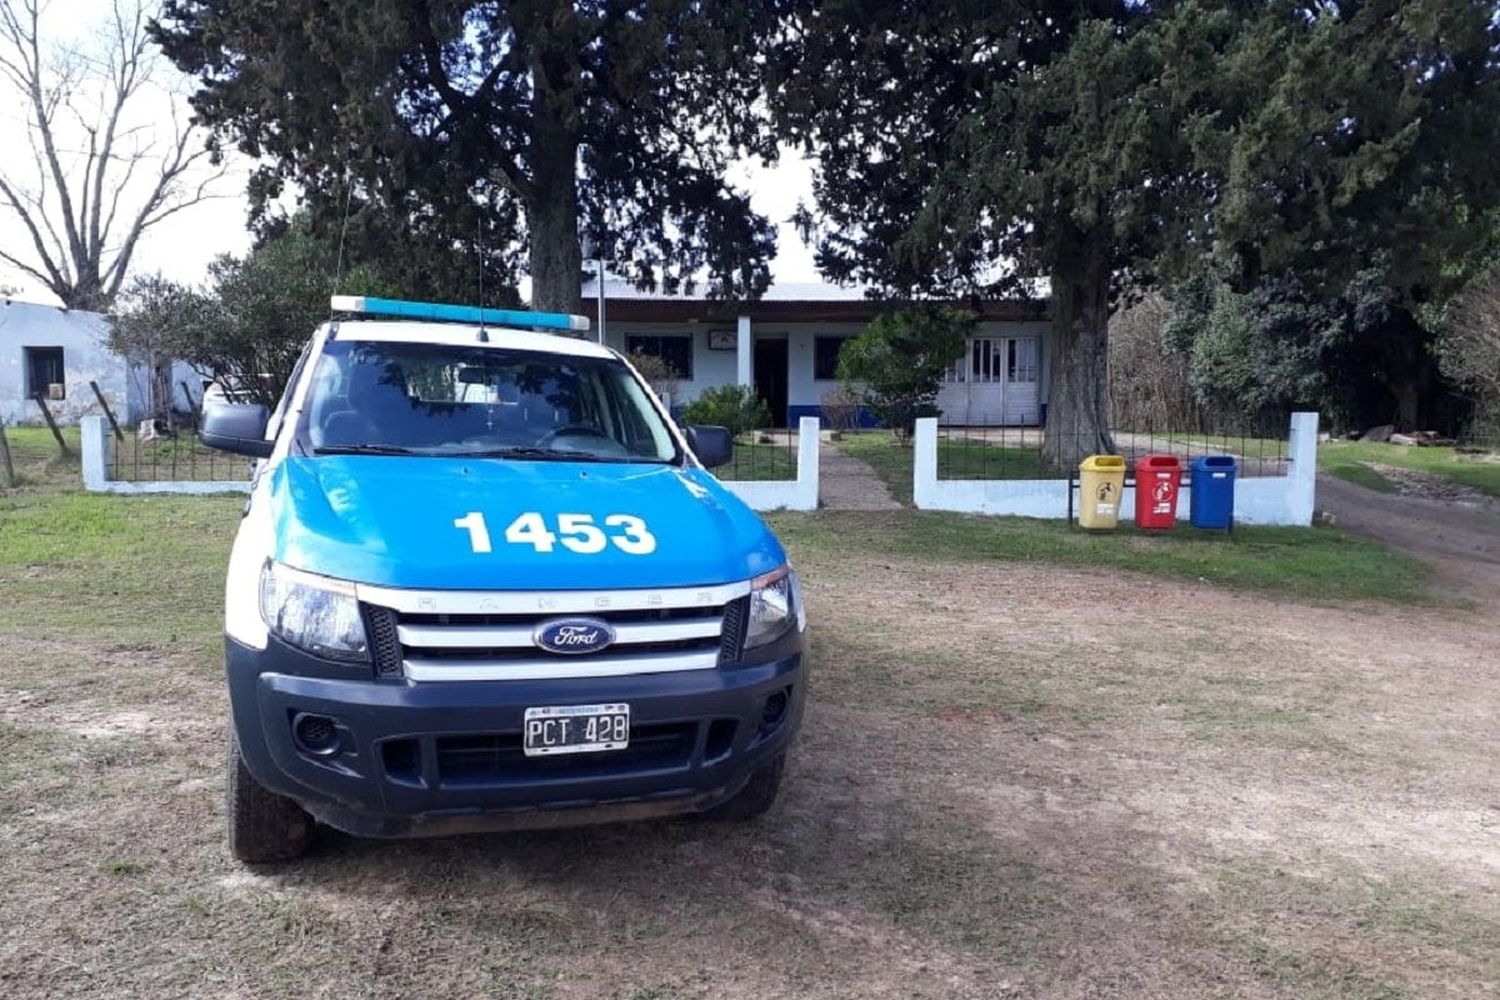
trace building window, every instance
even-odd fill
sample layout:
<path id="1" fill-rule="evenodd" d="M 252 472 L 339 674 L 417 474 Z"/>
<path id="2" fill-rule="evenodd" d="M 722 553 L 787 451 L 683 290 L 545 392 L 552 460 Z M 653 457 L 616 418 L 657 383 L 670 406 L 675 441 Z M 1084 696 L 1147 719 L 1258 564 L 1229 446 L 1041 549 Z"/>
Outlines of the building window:
<path id="1" fill-rule="evenodd" d="M 693 343 L 691 335 L 643 335 L 631 334 L 626 337 L 627 354 L 643 353 L 661 358 L 673 367 L 682 380 L 693 380 Z"/>
<path id="2" fill-rule="evenodd" d="M 836 380 L 838 376 L 838 361 L 840 352 L 844 344 L 851 338 L 844 336 L 816 336 L 814 340 L 814 380 Z"/>
<path id="3" fill-rule="evenodd" d="M 1008 363 L 1008 382 L 1036 383 L 1039 377 L 1038 364 L 1038 342 L 1034 337 L 1009 340 Z"/>
<path id="4" fill-rule="evenodd" d="M 65 386 L 64 352 L 62 347 L 23 347 L 26 370 L 26 392 L 29 398 L 41 393 L 44 398 L 64 398 L 65 388 L 58 390 L 58 395 L 53 397 L 50 386 L 54 385 Z"/>

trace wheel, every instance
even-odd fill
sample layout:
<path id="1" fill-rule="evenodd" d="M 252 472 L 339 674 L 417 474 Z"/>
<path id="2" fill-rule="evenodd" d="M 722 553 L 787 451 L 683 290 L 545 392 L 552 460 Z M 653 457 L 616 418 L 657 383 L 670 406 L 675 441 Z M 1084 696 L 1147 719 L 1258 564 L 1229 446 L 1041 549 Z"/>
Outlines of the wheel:
<path id="1" fill-rule="evenodd" d="M 296 802 L 267 790 L 256 781 L 244 764 L 236 734 L 231 731 L 228 752 L 226 782 L 229 849 L 234 857 L 243 863 L 258 864 L 291 860 L 302 855 L 308 849 L 314 821 Z"/>
<path id="2" fill-rule="evenodd" d="M 782 753 L 753 774 L 744 788 L 733 797 L 706 811 L 702 814 L 705 819 L 712 821 L 743 822 L 755 819 L 769 810 L 777 798 L 786 766 L 786 753 Z"/>

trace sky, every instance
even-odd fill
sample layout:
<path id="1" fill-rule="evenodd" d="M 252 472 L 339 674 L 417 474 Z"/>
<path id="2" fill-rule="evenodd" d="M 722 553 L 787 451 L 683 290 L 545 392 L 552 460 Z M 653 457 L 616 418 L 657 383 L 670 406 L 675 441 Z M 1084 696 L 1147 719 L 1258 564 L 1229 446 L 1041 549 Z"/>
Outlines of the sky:
<path id="1" fill-rule="evenodd" d="M 131 274 L 161 273 L 169 278 L 190 283 L 202 280 L 209 262 L 219 254 L 244 254 L 251 241 L 245 226 L 247 207 L 243 186 L 253 164 L 238 156 L 227 163 L 227 174 L 214 184 L 215 197 L 173 215 L 144 233 L 132 259 Z M 735 184 L 750 193 L 754 209 L 779 224 L 777 257 L 772 263 L 773 278 L 778 282 L 818 281 L 811 249 L 804 245 L 788 220 L 800 201 L 811 201 L 811 164 L 789 150 L 778 163 L 768 168 L 756 162 L 738 163 L 730 175 Z M 42 19 L 45 40 L 59 44 L 87 45 L 109 8 L 109 0 L 54 0 Z M 35 176 L 24 113 L 8 99 L 0 102 L 0 176 L 31 186 Z M 142 135 L 163 139 L 170 135 L 171 96 L 165 88 L 142 94 L 134 124 L 142 126 Z M 19 221 L 5 206 L 0 206 L 0 250 L 29 259 L 30 241 Z M 0 285 L 17 289 L 17 298 L 41 302 L 57 301 L 35 280 L 0 260 Z M 158 67 L 165 84 L 185 93 L 190 87 L 164 59 Z M 77 148 L 82 132 L 72 128 L 61 141 L 64 147 Z M 214 170 L 205 165 L 186 183 L 193 184 Z"/>

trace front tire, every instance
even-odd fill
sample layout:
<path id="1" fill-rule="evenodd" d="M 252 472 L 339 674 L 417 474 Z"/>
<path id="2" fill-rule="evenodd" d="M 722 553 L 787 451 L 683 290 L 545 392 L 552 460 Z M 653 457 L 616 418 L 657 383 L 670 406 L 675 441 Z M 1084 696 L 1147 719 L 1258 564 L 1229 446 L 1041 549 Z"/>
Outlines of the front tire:
<path id="1" fill-rule="evenodd" d="M 745 822 L 758 818 L 769 810 L 777 798 L 784 774 L 787 756 L 785 751 L 754 773 L 743 789 L 730 799 L 706 811 L 702 815 L 710 821 Z"/>
<path id="2" fill-rule="evenodd" d="M 310 843 L 313 824 L 311 816 L 291 799 L 270 792 L 257 782 L 244 763 L 237 737 L 231 730 L 227 761 L 226 788 L 229 849 L 236 859 L 246 864 L 263 864 L 292 860 L 304 854 Z"/>

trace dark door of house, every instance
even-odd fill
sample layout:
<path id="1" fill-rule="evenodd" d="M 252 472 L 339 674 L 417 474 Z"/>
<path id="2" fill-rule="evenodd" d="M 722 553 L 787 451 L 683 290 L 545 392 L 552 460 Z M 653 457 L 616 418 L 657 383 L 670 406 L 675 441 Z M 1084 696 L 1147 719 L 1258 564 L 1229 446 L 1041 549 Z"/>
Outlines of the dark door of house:
<path id="1" fill-rule="evenodd" d="M 753 357 L 754 363 L 753 374 L 755 391 L 766 402 L 770 411 L 773 427 L 787 427 L 789 362 L 788 341 L 785 337 L 759 339 L 755 340 Z"/>

